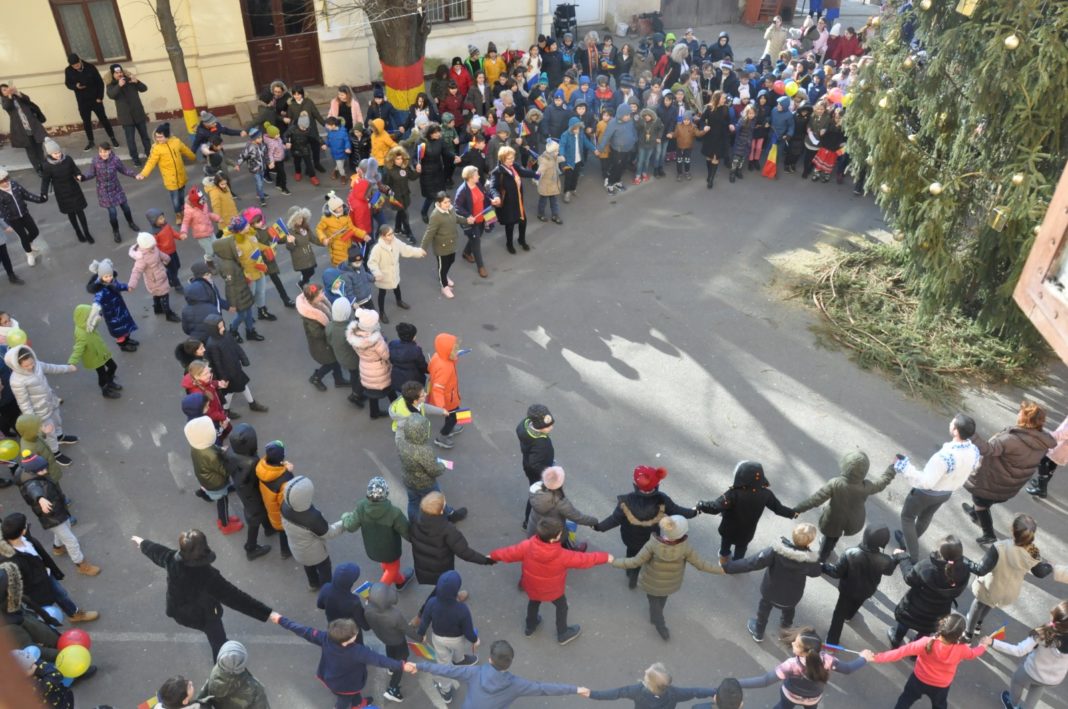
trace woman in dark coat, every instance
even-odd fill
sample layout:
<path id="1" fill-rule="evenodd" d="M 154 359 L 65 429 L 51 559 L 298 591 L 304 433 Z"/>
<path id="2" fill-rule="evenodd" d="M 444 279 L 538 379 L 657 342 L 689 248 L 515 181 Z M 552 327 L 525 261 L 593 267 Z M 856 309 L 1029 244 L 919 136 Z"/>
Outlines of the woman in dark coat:
<path id="1" fill-rule="evenodd" d="M 134 76 L 126 74 L 120 64 L 112 64 L 110 68 L 111 78 L 106 90 L 107 95 L 115 102 L 118 122 L 122 125 L 132 161 L 136 166 L 141 167 L 142 163 L 137 150 L 135 133 L 140 136 L 146 157 L 152 149 L 147 129 L 147 114 L 144 108 L 139 94 L 147 91 L 147 86 Z"/>
<path id="2" fill-rule="evenodd" d="M 24 148 L 34 170 L 40 177 L 44 161 L 43 143 L 47 135 L 43 125 L 46 119 L 40 108 L 27 96 L 21 93 L 16 87 L 6 84 L 0 84 L 0 105 L 9 114 L 11 146 Z"/>
<path id="3" fill-rule="evenodd" d="M 243 368 L 250 365 L 247 355 L 233 336 L 226 331 L 225 324 L 220 314 L 213 313 L 204 318 L 209 334 L 205 343 L 206 355 L 216 378 L 227 382 L 227 386 L 220 389 L 220 394 L 226 396 L 226 406 L 229 418 L 235 418 L 230 410 L 230 394 L 246 391 L 250 380 Z M 251 410 L 265 412 L 268 408 L 253 399 L 249 405 Z M 221 333 L 219 324 L 223 324 Z M 251 398 L 251 391 L 246 396 Z"/>
<path id="4" fill-rule="evenodd" d="M 496 208 L 498 219 L 505 228 L 507 250 L 512 254 L 517 253 L 513 244 L 513 235 L 518 225 L 518 244 L 526 251 L 530 250 L 525 237 L 527 220 L 525 210 L 522 178 L 535 178 L 535 173 L 516 163 L 516 153 L 513 147 L 503 146 L 498 151 L 498 162 L 487 180 L 487 192 L 491 200 L 499 198 L 499 204 Z"/>
<path id="5" fill-rule="evenodd" d="M 52 138 L 46 138 L 44 143 L 46 155 L 42 170 L 42 184 L 40 192 L 43 196 L 48 193 L 50 187 L 54 189 L 57 206 L 62 214 L 67 215 L 79 242 L 95 243 L 89 230 L 85 213 L 87 203 L 79 183 L 83 174 L 69 155 L 63 153 L 62 149 Z"/>
<path id="6" fill-rule="evenodd" d="M 328 373 L 332 373 L 337 388 L 351 386 L 350 382 L 344 378 L 339 364 L 326 334 L 326 328 L 330 321 L 330 307 L 321 287 L 316 284 L 307 284 L 296 298 L 296 310 L 301 317 L 305 335 L 310 353 L 314 361 L 320 365 L 308 380 L 320 391 L 327 391 L 322 379 Z"/>
<path id="7" fill-rule="evenodd" d="M 222 621 L 223 605 L 262 622 L 267 622 L 272 609 L 231 584 L 212 565 L 217 556 L 211 550 L 202 531 L 193 529 L 180 534 L 178 539 L 179 549 L 175 550 L 137 536 L 131 537 L 139 550 L 155 564 L 167 571 L 166 614 L 180 625 L 204 632 L 211 646 L 213 663 L 227 637 Z"/>
<path id="8" fill-rule="evenodd" d="M 897 648 L 902 644 L 909 629 L 915 630 L 918 637 L 933 633 L 940 619 L 952 610 L 958 597 L 967 589 L 970 573 L 964 562 L 962 544 L 957 537 L 950 535 L 942 540 L 937 551 L 932 552 L 930 556 L 914 566 L 907 557 L 902 559 L 900 569 L 909 589 L 897 606 L 894 613 L 897 626 L 886 631 L 892 648 Z"/>
<path id="9" fill-rule="evenodd" d="M 451 145 L 446 144 L 442 137 L 442 127 L 438 124 L 432 123 L 427 126 L 426 133 L 426 141 L 418 146 L 416 154 L 417 160 L 415 169 L 419 176 L 420 186 L 424 199 L 421 209 L 422 218 L 424 223 L 429 223 L 429 211 L 436 195 L 446 189 L 446 164 L 453 164 L 456 158 Z"/>
<path id="10" fill-rule="evenodd" d="M 706 186 L 712 190 L 716 173 L 721 162 L 730 163 L 730 136 L 732 128 L 727 101 L 727 95 L 721 91 L 715 91 L 701 118 L 704 127 L 701 134 L 702 139 L 701 152 L 707 162 L 707 173 Z"/>
<path id="11" fill-rule="evenodd" d="M 228 439 L 229 448 L 223 451 L 223 462 L 241 500 L 244 511 L 247 537 L 244 546 L 247 560 L 251 561 L 269 553 L 271 546 L 258 544 L 258 536 L 261 526 L 266 536 L 276 533 L 269 524 L 267 513 L 259 487 L 259 481 L 255 471 L 259 461 L 257 433 L 253 427 L 245 422 L 234 427 Z"/>

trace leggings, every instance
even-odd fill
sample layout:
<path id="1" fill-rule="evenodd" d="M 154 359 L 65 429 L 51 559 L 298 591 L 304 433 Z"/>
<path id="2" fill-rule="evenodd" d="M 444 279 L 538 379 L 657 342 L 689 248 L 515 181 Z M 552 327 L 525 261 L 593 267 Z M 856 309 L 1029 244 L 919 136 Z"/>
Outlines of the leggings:
<path id="1" fill-rule="evenodd" d="M 399 234 L 403 234 L 410 237 L 412 233 L 406 209 L 398 209 L 394 221 L 394 231 Z"/>
<path id="2" fill-rule="evenodd" d="M 518 240 L 520 244 L 525 244 L 526 219 L 524 218 L 517 222 L 517 223 L 505 224 L 505 231 L 506 241 L 508 246 L 513 246 L 513 235 L 515 227 L 518 226 Z"/>
<path id="3" fill-rule="evenodd" d="M 124 202 L 119 205 L 107 207 L 109 222 L 114 232 L 118 232 L 119 226 L 117 216 L 117 210 L 121 209 L 128 225 L 133 225 L 133 218 L 128 203 Z"/>
<path id="4" fill-rule="evenodd" d="M 221 525 L 226 526 L 229 522 L 229 500 L 228 495 L 225 495 L 216 501 L 218 521 Z"/>
<path id="5" fill-rule="evenodd" d="M 909 677 L 904 688 L 895 705 L 894 709 L 907 709 L 926 695 L 930 700 L 932 709 L 947 709 L 950 686 L 942 687 L 936 687 L 923 682 L 913 673 Z"/>
<path id="6" fill-rule="evenodd" d="M 285 168 L 285 163 L 283 160 L 275 161 L 275 167 L 271 172 L 273 172 L 275 184 L 278 189 L 283 190 L 287 188 L 287 178 Z"/>
<path id="7" fill-rule="evenodd" d="M 12 219 L 8 221 L 8 225 L 12 228 L 19 237 L 24 252 L 30 253 L 32 242 L 36 239 L 39 234 L 39 230 L 33 218 L 27 213 L 24 217 Z"/>
<path id="8" fill-rule="evenodd" d="M 455 253 L 443 255 L 437 256 L 438 264 L 438 277 L 442 288 L 448 287 L 448 273 L 455 259 Z"/>
<path id="9" fill-rule="evenodd" d="M 1022 663 L 1012 676 L 1010 690 L 1012 702 L 1023 709 L 1035 709 L 1041 700 L 1046 688 L 1051 686 L 1038 682 L 1027 673 Z M 1023 698 L 1026 690 L 1026 700 Z"/>
<path id="10" fill-rule="evenodd" d="M 380 313 L 384 313 L 384 303 L 388 289 L 378 289 L 377 301 L 378 303 L 378 310 Z M 396 288 L 392 289 L 396 302 L 399 303 L 403 301 L 399 284 Z"/>
<path id="11" fill-rule="evenodd" d="M 67 215 L 72 227 L 74 228 L 76 235 L 79 241 L 86 241 L 92 236 L 89 230 L 86 217 L 84 210 L 79 210 Z"/>
<path id="12" fill-rule="evenodd" d="M 315 273 L 316 269 L 314 265 L 310 268 L 304 269 L 300 269 L 301 278 L 299 280 L 297 285 L 301 289 L 310 282 Z"/>
<path id="13" fill-rule="evenodd" d="M 0 244 L 0 263 L 9 277 L 14 276 L 13 266 L 11 262 L 6 244 Z"/>
<path id="14" fill-rule="evenodd" d="M 753 138 L 749 154 L 749 160 L 759 160 L 761 157 L 765 138 Z"/>

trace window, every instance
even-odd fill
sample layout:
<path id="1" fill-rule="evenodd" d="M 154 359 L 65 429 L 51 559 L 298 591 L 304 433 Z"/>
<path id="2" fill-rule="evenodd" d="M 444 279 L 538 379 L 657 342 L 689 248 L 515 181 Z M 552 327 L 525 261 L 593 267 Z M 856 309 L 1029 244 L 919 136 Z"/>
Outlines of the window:
<path id="1" fill-rule="evenodd" d="M 471 0 L 429 0 L 426 7 L 427 18 L 432 23 L 443 23 L 471 20 L 470 5 Z"/>
<path id="2" fill-rule="evenodd" d="M 74 52 L 87 61 L 96 64 L 123 61 L 130 59 L 128 46 L 115 0 L 50 0 L 60 34 L 67 52 Z"/>

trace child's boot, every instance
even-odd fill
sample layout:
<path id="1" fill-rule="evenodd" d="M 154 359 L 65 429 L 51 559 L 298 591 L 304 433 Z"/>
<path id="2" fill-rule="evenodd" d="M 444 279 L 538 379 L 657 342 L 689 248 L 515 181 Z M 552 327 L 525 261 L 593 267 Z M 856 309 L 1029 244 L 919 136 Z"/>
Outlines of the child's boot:
<path id="1" fill-rule="evenodd" d="M 261 335 L 253 328 L 249 328 L 246 333 L 246 338 L 250 341 L 263 341 L 266 339 Z"/>
<path id="2" fill-rule="evenodd" d="M 277 317 L 269 312 L 265 306 L 258 308 L 258 319 L 262 320 L 271 321 L 276 321 Z"/>
<path id="3" fill-rule="evenodd" d="M 117 226 L 112 226 L 113 235 L 113 239 L 115 243 L 121 243 L 121 235 L 119 230 Z"/>
<path id="4" fill-rule="evenodd" d="M 715 176 L 718 169 L 718 164 L 710 162 L 708 162 L 708 173 L 707 177 L 706 184 L 707 189 L 713 189 Z"/>
<path id="5" fill-rule="evenodd" d="M 169 301 L 169 295 L 164 295 L 162 298 L 162 307 L 168 322 L 181 322 L 181 318 L 170 308 Z"/>
<path id="6" fill-rule="evenodd" d="M 159 296 L 153 296 L 153 312 L 158 315 L 163 313 L 162 302 L 162 298 Z"/>
<path id="7" fill-rule="evenodd" d="M 684 171 L 682 158 L 676 161 L 677 176 L 676 174 L 676 181 L 682 181 Z"/>
<path id="8" fill-rule="evenodd" d="M 688 181 L 692 180 L 691 167 L 691 160 L 688 158 L 686 158 L 684 164 L 685 179 Z"/>
<path id="9" fill-rule="evenodd" d="M 103 397 L 111 399 L 116 399 L 121 398 L 121 394 L 116 390 L 115 390 L 111 384 L 107 384 L 101 389 Z"/>

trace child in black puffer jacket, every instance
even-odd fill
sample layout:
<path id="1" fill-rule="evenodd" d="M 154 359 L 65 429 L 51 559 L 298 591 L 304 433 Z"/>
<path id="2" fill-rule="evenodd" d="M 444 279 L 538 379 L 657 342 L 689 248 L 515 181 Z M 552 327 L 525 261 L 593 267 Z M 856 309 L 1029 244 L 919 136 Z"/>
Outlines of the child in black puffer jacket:
<path id="1" fill-rule="evenodd" d="M 840 579 L 838 586 L 839 596 L 832 617 L 826 640 L 830 644 L 838 645 L 844 622 L 852 619 L 863 603 L 874 595 L 883 576 L 891 576 L 906 553 L 897 549 L 892 557 L 881 551 L 890 541 L 890 531 L 884 524 L 864 529 L 862 544 L 845 550 L 835 564 L 822 563 L 823 572 L 833 578 Z"/>
<path id="2" fill-rule="evenodd" d="M 718 530 L 721 537 L 720 564 L 726 563 L 731 556 L 731 549 L 734 548 L 733 559 L 738 560 L 744 558 L 749 544 L 755 536 L 756 529 L 765 508 L 769 509 L 779 516 L 793 518 L 797 516 L 792 509 L 782 504 L 770 489 L 770 484 L 760 463 L 751 461 L 740 461 L 735 468 L 733 485 L 722 495 L 714 501 L 703 501 L 698 503 L 697 510 L 706 514 L 722 514 L 722 520 Z"/>

